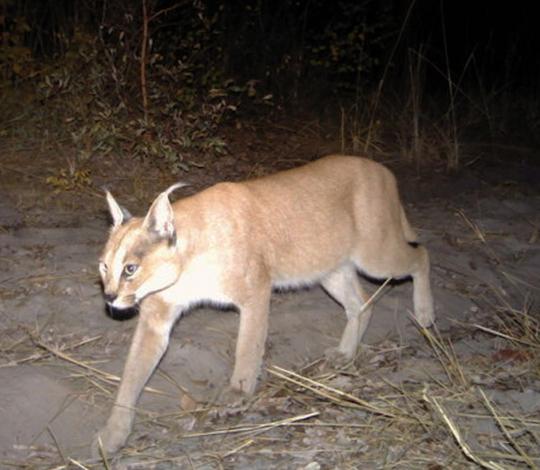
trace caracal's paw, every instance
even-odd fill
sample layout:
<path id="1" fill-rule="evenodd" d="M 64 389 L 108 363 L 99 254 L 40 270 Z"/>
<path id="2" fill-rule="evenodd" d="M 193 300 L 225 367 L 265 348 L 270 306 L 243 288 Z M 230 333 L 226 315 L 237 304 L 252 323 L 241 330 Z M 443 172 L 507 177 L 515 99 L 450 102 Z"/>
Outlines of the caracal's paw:
<path id="1" fill-rule="evenodd" d="M 257 384 L 259 375 L 259 368 L 250 369 L 241 370 L 240 372 L 235 371 L 230 379 L 229 388 L 235 390 L 248 396 L 254 395 Z"/>
<path id="2" fill-rule="evenodd" d="M 333 367 L 340 368 L 346 367 L 348 365 L 354 360 L 354 355 L 345 354 L 337 347 L 332 347 L 327 349 L 326 349 L 324 354 L 327 362 L 333 366 Z"/>
<path id="3" fill-rule="evenodd" d="M 92 457 L 99 459 L 104 457 L 110 457 L 120 450 L 125 445 L 129 433 L 122 429 L 112 429 L 108 426 L 106 426 L 95 435 L 92 444 Z"/>
<path id="4" fill-rule="evenodd" d="M 224 405 L 236 408 L 237 407 L 242 407 L 247 401 L 248 395 L 234 387 L 228 386 L 223 389 L 217 397 L 214 404 L 220 405 Z"/>
<path id="5" fill-rule="evenodd" d="M 237 390 L 230 387 L 227 387 L 216 397 L 209 403 L 215 407 L 210 412 L 210 416 L 213 416 L 223 418 L 240 415 L 246 411 L 250 405 L 247 395 Z"/>
<path id="6" fill-rule="evenodd" d="M 415 318 L 419 325 L 423 328 L 428 328 L 432 326 L 435 320 L 434 309 L 432 302 L 418 308 L 415 313 Z"/>

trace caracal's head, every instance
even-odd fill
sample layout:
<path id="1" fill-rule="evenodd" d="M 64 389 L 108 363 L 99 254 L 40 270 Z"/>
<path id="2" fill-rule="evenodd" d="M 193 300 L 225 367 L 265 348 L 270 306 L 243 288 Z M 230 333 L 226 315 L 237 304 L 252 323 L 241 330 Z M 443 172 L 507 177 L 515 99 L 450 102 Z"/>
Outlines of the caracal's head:
<path id="1" fill-rule="evenodd" d="M 169 193 L 185 184 L 179 183 L 169 188 L 157 197 L 144 218 L 133 217 L 117 203 L 113 196 L 107 191 L 106 196 L 113 222 L 109 238 L 99 262 L 99 269 L 103 285 L 105 298 L 108 305 L 116 309 L 128 309 L 134 307 L 148 295 L 163 290 L 175 283 L 180 274 L 180 264 L 178 260 L 177 241 L 173 210 L 168 198 Z"/>

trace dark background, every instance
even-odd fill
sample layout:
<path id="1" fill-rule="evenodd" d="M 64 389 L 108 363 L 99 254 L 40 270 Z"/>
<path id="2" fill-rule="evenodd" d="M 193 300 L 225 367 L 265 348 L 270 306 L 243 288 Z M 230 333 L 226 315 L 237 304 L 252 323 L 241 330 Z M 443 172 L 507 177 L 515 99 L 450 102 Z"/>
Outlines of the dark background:
<path id="1" fill-rule="evenodd" d="M 394 46 L 401 27 L 404 31 L 398 47 L 417 48 L 423 45 L 429 52 L 428 57 L 438 67 L 446 71 L 445 48 L 448 52 L 448 62 L 453 73 L 462 73 L 469 61 L 475 60 L 482 72 L 491 74 L 490 80 L 514 77 L 519 84 L 532 84 L 538 72 L 538 38 L 534 5 L 530 2 L 513 2 L 422 0 L 296 1 L 286 0 L 266 1 L 205 1 L 197 2 L 162 0 L 146 1 L 149 14 L 171 9 L 151 27 L 157 32 L 155 48 L 172 50 L 181 44 L 183 39 L 204 26 L 196 15 L 203 11 L 216 39 L 214 46 L 224 54 L 213 59 L 232 73 L 253 74 L 264 63 L 278 62 L 281 54 L 307 54 L 299 48 L 323 42 L 319 38 L 327 28 L 344 37 L 364 22 L 378 32 L 371 37 L 375 43 L 366 45 L 382 66 L 388 57 L 389 48 Z M 134 30 L 140 27 L 142 2 L 122 0 L 118 2 L 55 0 L 20 0 L 2 2 L 3 47 L 7 46 L 16 21 L 24 19 L 27 24 L 22 44 L 30 48 L 34 57 L 61 55 L 76 29 L 85 29 L 97 35 L 96 29 L 105 26 L 120 30 L 126 22 L 126 16 L 133 15 Z M 404 60 L 399 52 L 394 59 L 396 65 Z"/>
<path id="2" fill-rule="evenodd" d="M 320 119 L 335 133 L 341 127 L 342 151 L 391 151 L 426 163 L 433 160 L 425 146 L 451 147 L 471 139 L 493 142 L 515 137 L 536 146 L 540 115 L 538 103 L 539 58 L 534 9 L 531 2 L 428 0 L 255 1 L 183 0 L 105 0 L 6 0 L 0 3 L 2 103 L 7 136 L 19 132 L 9 124 L 20 114 L 20 99 L 34 110 L 32 128 L 54 127 L 48 132 L 65 133 L 90 156 L 108 151 L 164 160 L 176 170 L 185 169 L 185 156 L 216 155 L 227 151 L 228 139 L 224 127 L 242 120 L 283 119 L 283 115 Z"/>

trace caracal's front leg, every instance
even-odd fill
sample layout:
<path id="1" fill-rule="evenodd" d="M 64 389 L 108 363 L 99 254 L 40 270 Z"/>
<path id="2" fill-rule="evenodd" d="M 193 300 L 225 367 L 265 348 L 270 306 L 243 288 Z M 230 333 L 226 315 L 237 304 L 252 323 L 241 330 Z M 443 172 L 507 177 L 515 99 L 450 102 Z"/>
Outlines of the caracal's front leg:
<path id="1" fill-rule="evenodd" d="M 250 285 L 249 298 L 238 304 L 240 311 L 240 322 L 235 355 L 235 363 L 230 385 L 232 391 L 250 395 L 254 393 L 260 371 L 265 348 L 268 326 L 268 318 L 271 289 L 270 282 L 260 280 L 255 287 Z"/>
<path id="2" fill-rule="evenodd" d="M 99 457 L 99 439 L 107 455 L 114 453 L 124 445 L 132 428 L 135 412 L 136 403 L 143 388 L 160 360 L 168 345 L 171 328 L 176 319 L 175 311 L 159 299 L 152 296 L 144 300 L 141 306 L 140 316 L 130 348 L 122 378 L 111 414 L 104 428 L 97 434 L 93 447 L 93 453 Z"/>

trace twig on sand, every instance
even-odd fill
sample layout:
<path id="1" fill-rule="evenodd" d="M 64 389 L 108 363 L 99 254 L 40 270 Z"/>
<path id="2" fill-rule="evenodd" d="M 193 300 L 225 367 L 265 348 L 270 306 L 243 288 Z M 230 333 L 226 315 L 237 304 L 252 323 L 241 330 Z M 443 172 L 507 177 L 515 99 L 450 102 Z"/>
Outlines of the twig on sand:
<path id="1" fill-rule="evenodd" d="M 294 372 L 277 366 L 272 366 L 266 370 L 271 374 L 301 387 L 307 389 L 320 396 L 331 401 L 344 406 L 361 408 L 380 415 L 394 418 L 395 414 L 350 394 Z"/>
<path id="2" fill-rule="evenodd" d="M 236 433 L 252 432 L 261 430 L 265 431 L 279 427 L 290 425 L 299 421 L 310 419 L 319 415 L 318 411 L 308 413 L 267 423 L 263 423 L 251 425 L 243 425 L 205 432 L 191 433 L 182 435 L 183 438 L 188 438 Z"/>
<path id="3" fill-rule="evenodd" d="M 483 460 L 476 456 L 461 434 L 457 426 L 448 414 L 444 408 L 438 401 L 438 400 L 428 394 L 428 387 L 425 387 L 423 393 L 423 399 L 434 407 L 445 423 L 450 430 L 456 441 L 465 455 L 474 462 L 484 468 L 495 470 L 505 470 L 504 467 L 495 462 Z"/>
<path id="4" fill-rule="evenodd" d="M 51 347 L 39 339 L 40 338 L 32 337 L 34 344 L 52 354 L 62 360 L 68 362 L 91 372 L 101 379 L 110 382 L 120 382 L 121 378 L 119 376 L 103 371 L 88 364 L 83 361 L 78 360 L 70 356 L 64 352 L 56 348 Z M 167 393 L 152 387 L 145 386 L 144 391 L 160 395 L 169 396 Z"/>

